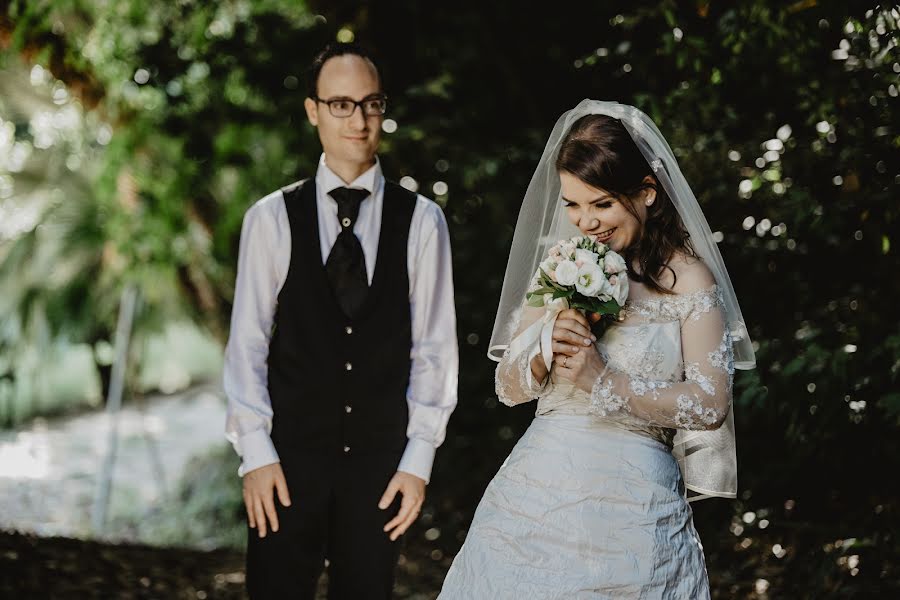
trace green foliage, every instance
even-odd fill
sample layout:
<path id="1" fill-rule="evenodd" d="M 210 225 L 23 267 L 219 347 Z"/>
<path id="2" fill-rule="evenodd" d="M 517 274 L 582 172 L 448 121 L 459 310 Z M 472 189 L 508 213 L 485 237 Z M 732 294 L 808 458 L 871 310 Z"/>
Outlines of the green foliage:
<path id="1" fill-rule="evenodd" d="M 580 249 L 593 253 L 599 258 L 599 269 L 596 274 L 603 278 L 608 289 L 607 276 L 604 271 L 604 258 L 609 250 L 608 246 L 598 242 L 587 236 L 576 236 L 569 240 L 570 246 L 564 245 L 563 241 L 549 249 L 548 256 L 543 259 L 529 291 L 525 295 L 526 305 L 533 307 L 542 307 L 546 305 L 545 298 L 548 294 L 553 301 L 563 299 L 567 308 L 577 309 L 588 315 L 592 314 L 598 316 L 590 328 L 599 339 L 611 323 L 619 319 L 622 308 L 616 299 L 607 290 L 597 296 L 589 296 L 579 291 L 579 285 L 562 285 L 549 273 L 558 268 L 562 261 L 575 261 L 575 250 Z M 595 275 L 590 273 L 586 277 L 590 280 Z M 624 269 L 618 276 L 624 276 Z M 587 287 L 592 287 L 589 280 Z"/>
<path id="2" fill-rule="evenodd" d="M 127 281 L 140 282 L 151 308 L 178 299 L 198 321 L 225 333 L 241 216 L 254 199 L 313 172 L 320 147 L 303 114 L 303 71 L 315 48 L 348 31 L 378 52 L 397 130 L 385 136 L 381 161 L 390 177 L 413 176 L 427 196 L 440 181 L 450 190 L 434 198 L 446 209 L 453 238 L 461 351 L 460 402 L 435 468 L 428 511 L 448 532 L 463 531 L 484 485 L 531 417 L 532 408 L 501 409 L 493 396 L 491 364 L 484 358 L 518 207 L 549 131 L 559 114 L 588 97 L 636 104 L 659 123 L 716 232 L 758 351 L 758 370 L 737 375 L 735 391 L 742 495 L 725 509 L 697 508 L 697 519 L 711 557 L 710 570 L 730 573 L 741 580 L 719 588 L 723 596 L 749 595 L 757 578 L 772 578 L 771 592 L 789 596 L 867 593 L 878 588 L 897 563 L 896 483 L 859 467 L 875 457 L 882 475 L 899 468 L 897 380 L 900 363 L 900 327 L 894 313 L 898 291 L 898 84 L 896 8 L 851 8 L 847 3 L 746 0 L 730 3 L 635 2 L 615 10 L 606 3 L 583 3 L 550 15 L 507 0 L 467 9 L 466 4 L 311 2 L 85 2 L 9 2 L 13 43 L 33 60 L 45 60 L 58 79 L 102 92 L 96 110 L 115 129 L 88 204 L 109 260 L 96 264 L 88 312 L 99 321 L 112 322 L 117 288 Z M 768 515 L 766 530 L 734 525 L 749 512 Z M 460 537 L 445 534 L 438 545 L 450 556 Z M 123 180 L 135 182 L 136 200 L 123 202 Z M 846 537 L 862 566 L 851 575 Z M 771 551 L 775 542 L 790 549 L 781 559 Z"/>
<path id="3" fill-rule="evenodd" d="M 132 531 L 132 536 L 148 543 L 161 545 L 209 549 L 218 548 L 243 548 L 246 542 L 247 530 L 241 479 L 236 475 L 240 461 L 230 446 L 224 445 L 190 460 L 172 497 L 167 499 L 158 509 L 149 514 L 135 514 L 124 509 L 119 512 L 109 528 L 117 532 Z M 118 503 L 126 505 L 124 499 Z"/>

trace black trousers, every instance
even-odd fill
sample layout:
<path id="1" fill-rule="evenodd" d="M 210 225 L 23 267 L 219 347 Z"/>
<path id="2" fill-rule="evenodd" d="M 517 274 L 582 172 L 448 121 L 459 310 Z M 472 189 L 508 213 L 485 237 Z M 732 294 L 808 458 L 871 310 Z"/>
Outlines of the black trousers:
<path id="1" fill-rule="evenodd" d="M 317 583 L 328 560 L 328 600 L 386 600 L 391 597 L 401 538 L 393 543 L 383 529 L 384 525 L 397 514 L 400 504 L 399 494 L 389 508 L 380 510 L 378 503 L 399 462 L 400 453 L 365 454 L 359 452 L 336 457 L 318 454 L 278 450 L 291 498 L 291 507 L 283 507 L 275 497 L 280 529 L 275 533 L 269 531 L 261 540 L 256 529 L 248 529 L 247 564 L 247 588 L 251 600 L 289 599 L 314 600 Z"/>

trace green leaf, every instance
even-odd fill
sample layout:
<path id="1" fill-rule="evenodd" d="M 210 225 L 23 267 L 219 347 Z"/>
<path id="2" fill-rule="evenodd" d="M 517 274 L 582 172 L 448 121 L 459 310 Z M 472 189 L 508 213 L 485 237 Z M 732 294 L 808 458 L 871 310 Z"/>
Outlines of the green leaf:
<path id="1" fill-rule="evenodd" d="M 783 371 L 784 375 L 791 376 L 799 373 L 803 370 L 807 363 L 803 355 L 801 355 L 791 360 L 785 367 Z"/>
<path id="2" fill-rule="evenodd" d="M 533 307 L 539 308 L 544 306 L 544 301 L 542 296 L 536 294 L 532 295 L 530 294 L 527 300 L 527 305 Z"/>

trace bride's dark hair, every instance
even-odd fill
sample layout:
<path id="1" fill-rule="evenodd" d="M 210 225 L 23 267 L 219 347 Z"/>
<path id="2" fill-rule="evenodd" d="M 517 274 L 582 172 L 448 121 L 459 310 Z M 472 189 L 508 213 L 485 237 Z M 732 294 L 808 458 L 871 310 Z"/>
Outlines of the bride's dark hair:
<path id="1" fill-rule="evenodd" d="M 679 215 L 647 162 L 619 119 L 598 114 L 584 116 L 575 122 L 562 141 L 556 163 L 557 170 L 568 172 L 590 186 L 611 193 L 641 224 L 641 235 L 639 240 L 623 252 L 628 268 L 629 278 L 661 293 L 674 293 L 659 282 L 663 272 L 667 268 L 675 277 L 675 272 L 667 265 L 677 250 L 691 256 L 696 256 Z M 642 221 L 631 199 L 645 189 L 655 189 L 656 199 L 647 210 L 646 220 Z M 636 272 L 632 265 L 636 262 L 639 267 Z M 649 174 L 653 183 L 644 180 Z"/>

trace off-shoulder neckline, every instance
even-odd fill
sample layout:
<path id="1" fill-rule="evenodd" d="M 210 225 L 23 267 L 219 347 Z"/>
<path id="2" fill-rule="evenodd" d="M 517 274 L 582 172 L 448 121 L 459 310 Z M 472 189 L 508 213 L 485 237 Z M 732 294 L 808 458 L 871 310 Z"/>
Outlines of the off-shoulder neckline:
<path id="1" fill-rule="evenodd" d="M 715 303 L 715 299 L 721 296 L 720 288 L 717 284 L 686 293 L 667 295 L 658 294 L 633 300 L 629 299 L 623 308 L 623 315 L 627 321 L 629 316 L 642 316 L 647 317 L 665 315 L 669 317 L 677 315 L 679 319 L 685 318 L 690 312 L 694 308 L 705 300 Z"/>
<path id="2" fill-rule="evenodd" d="M 718 292 L 719 287 L 717 284 L 713 284 L 707 287 L 698 289 L 691 292 L 676 294 L 656 294 L 633 300 L 629 298 L 626 302 L 626 307 L 631 306 L 638 306 L 646 304 L 652 304 L 656 305 L 671 302 L 677 302 L 681 303 L 688 299 L 692 299 L 696 297 L 707 296 Z"/>

